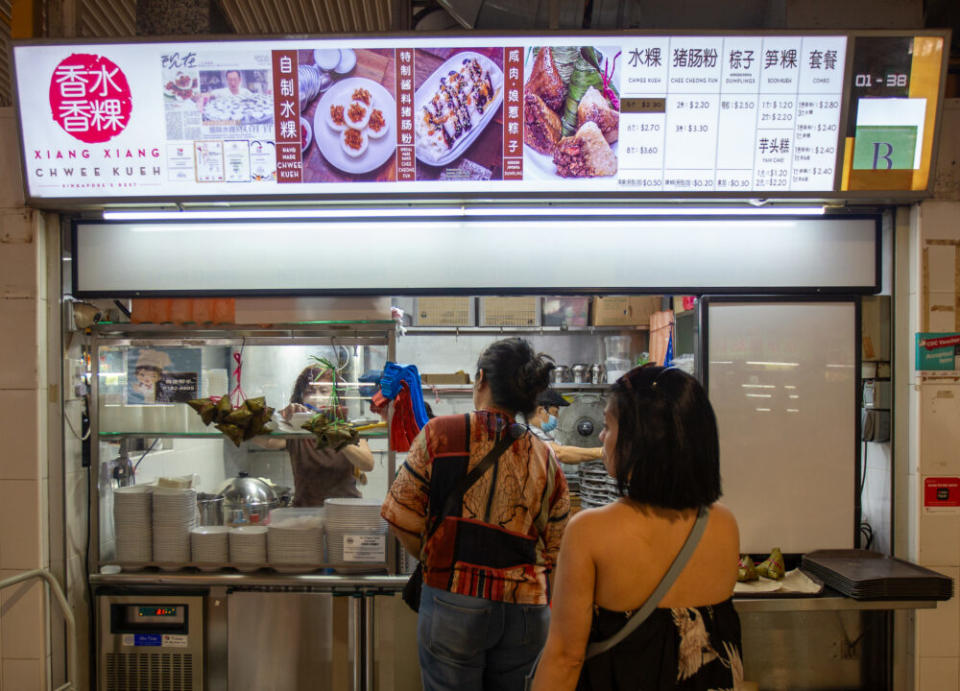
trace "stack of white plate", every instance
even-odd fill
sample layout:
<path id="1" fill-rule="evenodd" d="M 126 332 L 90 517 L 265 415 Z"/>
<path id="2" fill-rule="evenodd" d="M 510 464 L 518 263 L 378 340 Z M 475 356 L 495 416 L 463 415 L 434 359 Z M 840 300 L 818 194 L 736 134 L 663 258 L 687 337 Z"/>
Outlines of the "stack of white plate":
<path id="1" fill-rule="evenodd" d="M 151 521 L 152 503 L 151 489 L 147 484 L 113 489 L 114 510 L 114 521 L 118 562 L 127 567 L 150 562 L 152 557 L 152 525 Z"/>
<path id="2" fill-rule="evenodd" d="M 228 535 L 231 528 L 224 526 L 204 526 L 195 528 L 190 531 L 192 560 L 202 571 L 214 571 L 229 561 Z"/>
<path id="3" fill-rule="evenodd" d="M 266 542 L 267 526 L 240 526 L 229 529 L 229 550 L 231 563 L 241 571 L 253 571 L 263 566 L 267 559 Z"/>
<path id="4" fill-rule="evenodd" d="M 581 504 L 583 508 L 593 508 L 603 506 L 616 501 L 619 496 L 615 479 L 609 476 L 602 461 L 583 462 L 579 467 L 580 479 L 580 488 Z"/>
<path id="5" fill-rule="evenodd" d="M 326 511 L 325 524 L 328 558 L 336 570 L 356 572 L 366 570 L 380 570 L 386 560 L 387 524 L 380 516 L 381 500 L 364 498 L 335 498 L 326 500 L 325 505 Z"/>
<path id="6" fill-rule="evenodd" d="M 193 489 L 169 488 L 155 487 L 153 491 L 153 559 L 163 568 L 174 569 L 191 560 L 190 530 L 197 526 L 197 492 Z"/>
<path id="7" fill-rule="evenodd" d="M 323 519 L 321 514 L 295 516 L 278 520 L 272 513 L 267 536 L 268 558 L 271 566 L 282 572 L 301 571 L 303 567 L 318 566 L 322 561 L 322 533 Z"/>

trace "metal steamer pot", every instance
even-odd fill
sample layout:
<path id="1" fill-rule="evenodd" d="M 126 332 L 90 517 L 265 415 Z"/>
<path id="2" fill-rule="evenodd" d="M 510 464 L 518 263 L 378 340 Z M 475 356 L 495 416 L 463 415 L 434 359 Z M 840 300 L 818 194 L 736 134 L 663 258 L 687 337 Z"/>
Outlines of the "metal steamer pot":
<path id="1" fill-rule="evenodd" d="M 261 479 L 249 476 L 247 472 L 240 472 L 238 476 L 223 483 L 217 495 L 223 497 L 223 508 L 224 524 L 229 526 L 256 525 L 265 523 L 271 509 L 281 507 L 282 503 L 273 487 Z"/>

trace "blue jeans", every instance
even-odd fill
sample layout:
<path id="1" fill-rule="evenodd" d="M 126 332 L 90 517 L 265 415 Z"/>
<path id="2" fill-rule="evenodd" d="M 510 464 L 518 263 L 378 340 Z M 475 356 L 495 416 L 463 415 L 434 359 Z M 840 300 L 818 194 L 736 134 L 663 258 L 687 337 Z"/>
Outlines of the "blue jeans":
<path id="1" fill-rule="evenodd" d="M 549 608 L 545 605 L 525 605 L 504 603 L 452 593 L 423 585 L 418 624 L 419 660 L 424 691 L 519 691 L 523 688 L 524 678 L 544 644 L 549 626 Z"/>

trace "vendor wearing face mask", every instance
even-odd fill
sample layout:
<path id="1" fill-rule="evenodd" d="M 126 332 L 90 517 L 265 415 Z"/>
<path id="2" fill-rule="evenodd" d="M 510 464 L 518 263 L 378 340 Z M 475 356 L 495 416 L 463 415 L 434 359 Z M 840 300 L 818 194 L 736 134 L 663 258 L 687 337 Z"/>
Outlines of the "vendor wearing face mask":
<path id="1" fill-rule="evenodd" d="M 546 442 L 552 447 L 559 461 L 563 463 L 572 464 L 601 459 L 602 455 L 602 446 L 587 448 L 562 445 L 556 442 L 552 434 L 558 423 L 557 415 L 560 407 L 571 405 L 562 396 L 553 389 L 546 389 L 539 396 L 537 400 L 537 407 L 527 420 L 530 429 L 537 437 Z"/>

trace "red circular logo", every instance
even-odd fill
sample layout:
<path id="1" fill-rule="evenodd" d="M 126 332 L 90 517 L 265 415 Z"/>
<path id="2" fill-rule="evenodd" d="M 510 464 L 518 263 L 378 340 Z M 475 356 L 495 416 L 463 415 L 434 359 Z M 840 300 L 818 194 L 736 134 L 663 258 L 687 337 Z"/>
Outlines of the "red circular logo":
<path id="1" fill-rule="evenodd" d="M 124 130 L 129 122 L 132 109 L 131 91 L 125 75 L 115 63 L 105 57 L 92 54 L 72 54 L 58 64 L 51 79 L 49 95 L 53 118 L 67 133 L 79 140 L 88 143 L 106 142 Z"/>

